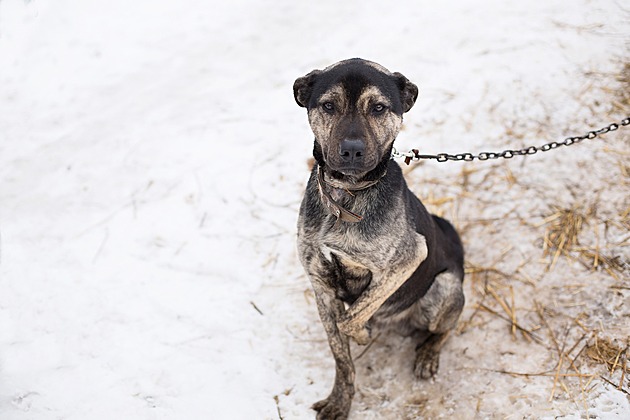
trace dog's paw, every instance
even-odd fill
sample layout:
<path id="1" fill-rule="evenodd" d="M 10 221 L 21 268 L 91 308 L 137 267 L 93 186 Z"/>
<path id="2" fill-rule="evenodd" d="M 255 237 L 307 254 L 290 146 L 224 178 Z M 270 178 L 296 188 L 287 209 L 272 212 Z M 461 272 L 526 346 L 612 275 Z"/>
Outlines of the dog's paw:
<path id="1" fill-rule="evenodd" d="M 428 379 L 432 377 L 437 373 L 439 366 L 439 352 L 432 351 L 428 349 L 419 348 L 417 351 L 414 369 L 414 372 L 417 378 L 422 379 Z"/>
<path id="2" fill-rule="evenodd" d="M 365 326 L 357 328 L 351 326 L 350 322 L 343 322 L 338 323 L 338 325 L 340 332 L 353 339 L 357 344 L 361 345 L 365 345 L 369 343 L 370 337 L 370 331 Z"/>
<path id="3" fill-rule="evenodd" d="M 351 397 L 349 398 L 335 394 L 331 394 L 329 397 L 314 404 L 313 403 L 312 409 L 318 412 L 316 418 L 318 420 L 346 420 L 349 414 L 351 403 Z"/>
<path id="4" fill-rule="evenodd" d="M 368 344 L 370 339 L 370 334 L 368 328 L 364 328 L 356 332 L 349 336 L 356 342 L 356 343 L 363 346 Z"/>

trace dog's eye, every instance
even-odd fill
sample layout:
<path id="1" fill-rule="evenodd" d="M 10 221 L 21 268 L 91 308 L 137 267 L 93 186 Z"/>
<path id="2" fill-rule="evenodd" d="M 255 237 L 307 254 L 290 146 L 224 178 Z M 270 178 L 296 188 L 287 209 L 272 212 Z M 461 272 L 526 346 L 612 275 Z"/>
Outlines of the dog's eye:
<path id="1" fill-rule="evenodd" d="M 381 104 L 377 104 L 373 106 L 372 111 L 375 114 L 380 114 L 384 112 L 386 108 L 385 105 Z"/>
<path id="2" fill-rule="evenodd" d="M 331 102 L 324 102 L 322 105 L 322 107 L 325 111 L 329 113 L 333 113 L 335 109 L 334 104 Z"/>

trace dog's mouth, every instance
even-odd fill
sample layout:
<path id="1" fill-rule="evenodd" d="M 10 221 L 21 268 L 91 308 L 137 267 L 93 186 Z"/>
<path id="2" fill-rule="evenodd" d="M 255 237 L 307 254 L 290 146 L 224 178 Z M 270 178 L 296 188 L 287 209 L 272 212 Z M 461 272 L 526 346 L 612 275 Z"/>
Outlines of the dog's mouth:
<path id="1" fill-rule="evenodd" d="M 330 167 L 333 173 L 337 174 L 340 176 L 359 178 L 367 173 L 371 170 L 375 167 L 370 167 L 368 168 L 356 166 L 345 167 L 345 166 L 341 167 L 337 167 L 329 164 Z"/>
<path id="2" fill-rule="evenodd" d="M 388 164 L 390 160 L 389 158 L 383 158 L 375 164 L 368 166 L 346 167 L 340 167 L 330 163 L 331 162 L 326 162 L 324 166 L 327 177 L 331 180 L 335 182 L 340 186 L 349 190 L 354 190 L 357 186 L 361 186 L 367 183 L 380 180 L 384 175 L 386 173 Z"/>
<path id="3" fill-rule="evenodd" d="M 364 165 L 336 165 L 335 163 L 327 161 L 325 165 L 329 168 L 327 172 L 331 178 L 349 185 L 350 186 L 362 182 L 367 175 L 376 168 L 377 164 L 368 166 Z"/>

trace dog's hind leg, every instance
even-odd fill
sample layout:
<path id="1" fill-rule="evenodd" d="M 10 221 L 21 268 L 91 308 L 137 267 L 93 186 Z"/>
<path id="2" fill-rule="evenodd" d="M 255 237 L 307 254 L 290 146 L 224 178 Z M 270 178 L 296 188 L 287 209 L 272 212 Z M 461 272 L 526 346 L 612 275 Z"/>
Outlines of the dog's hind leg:
<path id="1" fill-rule="evenodd" d="M 441 348 L 446 340 L 448 332 L 440 334 L 435 334 L 431 333 L 426 340 L 418 344 L 416 348 L 416 357 L 414 367 L 414 372 L 417 378 L 428 379 L 432 377 L 437 373 L 439 366 L 439 356 Z"/>
<path id="2" fill-rule="evenodd" d="M 417 306 L 412 322 L 420 331 L 425 339 L 416 346 L 416 357 L 414 367 L 414 372 L 418 378 L 426 379 L 435 375 L 439 367 L 439 353 L 450 331 L 455 327 L 464 305 L 464 298 L 462 284 L 462 276 L 447 271 L 437 275 L 433 284 L 425 296 L 418 301 Z"/>

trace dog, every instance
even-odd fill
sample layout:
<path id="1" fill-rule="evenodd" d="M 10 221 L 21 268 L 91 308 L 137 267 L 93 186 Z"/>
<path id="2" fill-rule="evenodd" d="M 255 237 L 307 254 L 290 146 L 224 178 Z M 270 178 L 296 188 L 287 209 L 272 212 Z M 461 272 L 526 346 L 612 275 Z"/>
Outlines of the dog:
<path id="1" fill-rule="evenodd" d="M 442 218 L 429 214 L 421 202 L 408 188 L 400 167 L 391 158 L 393 144 L 401 128 L 404 113 L 411 109 L 418 97 L 418 88 L 400 73 L 392 73 L 378 63 L 356 58 L 339 62 L 321 70 L 315 70 L 296 80 L 293 86 L 295 102 L 307 110 L 309 123 L 315 137 L 313 153 L 315 161 L 299 211 L 297 241 L 300 260 L 311 282 L 320 318 L 325 330 L 336 365 L 334 384 L 329 397 L 312 405 L 319 419 L 347 419 L 354 394 L 355 370 L 349 346 L 350 338 L 362 345 L 368 344 L 371 327 L 389 327 L 404 335 L 417 337 L 414 371 L 416 376 L 424 379 L 432 377 L 438 370 L 440 350 L 449 331 L 454 328 L 463 308 L 464 251 L 460 238 L 452 225 Z"/>

